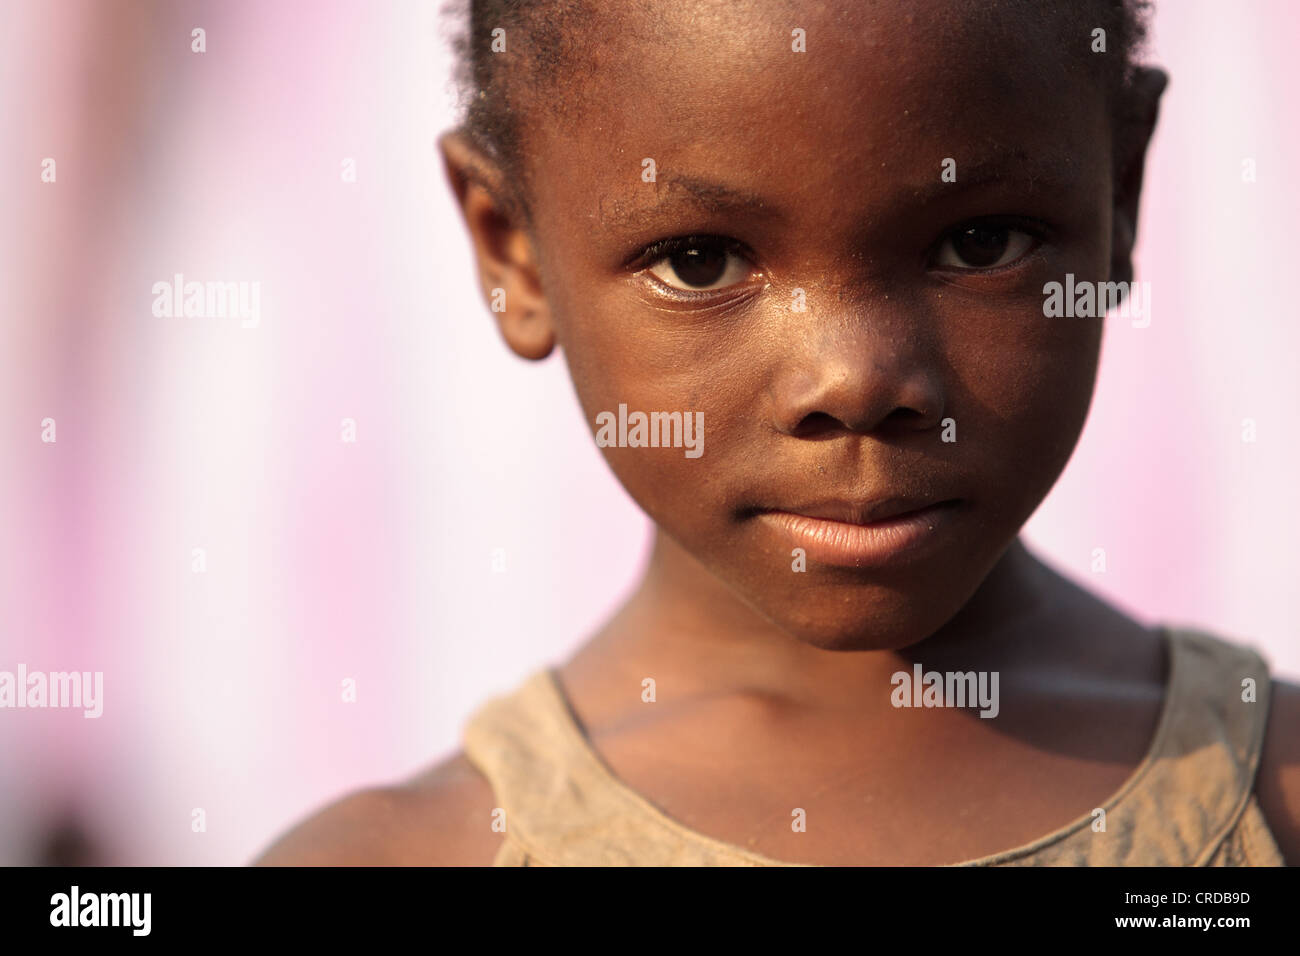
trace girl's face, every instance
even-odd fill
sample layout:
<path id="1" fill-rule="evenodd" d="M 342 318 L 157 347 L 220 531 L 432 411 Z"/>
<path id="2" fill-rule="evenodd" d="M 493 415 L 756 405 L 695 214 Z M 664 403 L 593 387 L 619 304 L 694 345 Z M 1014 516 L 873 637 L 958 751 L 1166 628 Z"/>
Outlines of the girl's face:
<path id="1" fill-rule="evenodd" d="M 955 13 L 952 4 L 847 5 L 848 12 L 785 12 L 783 4 L 652 4 L 644 22 L 584 26 L 595 69 L 578 71 L 558 117 L 527 125 L 531 238 L 541 290 L 527 320 L 504 317 L 506 338 L 526 337 L 535 356 L 539 326 L 562 347 L 593 434 L 603 411 L 703 413 L 703 454 L 689 458 L 683 448 L 607 447 L 602 450 L 622 484 L 664 532 L 761 614 L 810 645 L 837 649 L 900 648 L 932 634 L 970 598 L 1060 474 L 1080 433 L 1091 397 L 1101 332 L 1099 319 L 1044 317 L 1044 283 L 1109 279 L 1115 214 L 1111 122 L 1101 81 L 1088 67 L 1089 28 Z M 845 526 L 938 503 L 918 518 L 865 532 Z"/>

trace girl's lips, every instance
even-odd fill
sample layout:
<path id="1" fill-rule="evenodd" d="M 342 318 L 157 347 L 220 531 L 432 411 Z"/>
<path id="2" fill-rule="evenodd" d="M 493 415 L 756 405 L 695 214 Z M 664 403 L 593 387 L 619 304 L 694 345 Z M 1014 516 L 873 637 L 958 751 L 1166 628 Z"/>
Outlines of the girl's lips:
<path id="1" fill-rule="evenodd" d="M 761 512 L 759 519 L 785 533 L 796 547 L 803 548 L 810 559 L 825 564 L 858 568 L 884 565 L 914 552 L 938 538 L 941 532 L 953 522 L 959 501 L 948 500 L 872 522 L 857 523 L 776 510 Z"/>

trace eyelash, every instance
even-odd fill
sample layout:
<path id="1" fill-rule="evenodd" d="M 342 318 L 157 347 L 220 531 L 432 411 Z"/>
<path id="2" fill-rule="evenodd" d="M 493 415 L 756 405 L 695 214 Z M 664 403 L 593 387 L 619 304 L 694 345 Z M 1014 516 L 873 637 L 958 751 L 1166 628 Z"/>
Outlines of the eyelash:
<path id="1" fill-rule="evenodd" d="M 692 235 L 662 239 L 651 244 L 635 256 L 632 264 L 644 268 L 672 255 L 693 248 L 713 248 L 750 258 L 749 250 L 740 242 L 725 236 L 711 235 Z"/>
<path id="2" fill-rule="evenodd" d="M 977 276 L 990 276 L 1013 270 L 1035 255 L 1050 238 L 1050 230 L 1045 223 L 1035 220 L 1012 217 L 990 217 L 963 221 L 943 234 L 927 255 L 927 262 L 932 268 L 944 247 L 964 231 L 974 228 L 1007 229 L 1011 234 L 1020 233 L 1029 237 L 1032 241 L 1031 246 L 1010 262 L 998 266 L 982 267 L 939 266 L 950 273 Z"/>
<path id="3" fill-rule="evenodd" d="M 629 261 L 628 266 L 639 273 L 644 272 L 648 273 L 651 268 L 679 253 L 693 249 L 711 250 L 738 257 L 754 268 L 755 256 L 748 246 L 738 240 L 718 235 L 689 235 L 658 240 L 639 252 Z M 659 294 L 687 301 L 717 300 L 720 295 L 734 293 L 747 283 L 741 282 L 714 289 L 688 290 L 670 285 L 651 273 L 647 279 Z"/>

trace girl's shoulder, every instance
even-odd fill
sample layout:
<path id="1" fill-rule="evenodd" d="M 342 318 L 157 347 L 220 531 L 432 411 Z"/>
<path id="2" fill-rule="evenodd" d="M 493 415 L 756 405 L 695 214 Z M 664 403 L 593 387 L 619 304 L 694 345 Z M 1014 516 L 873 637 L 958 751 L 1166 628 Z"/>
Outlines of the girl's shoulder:
<path id="1" fill-rule="evenodd" d="M 256 866 L 316 866 L 491 865 L 502 843 L 502 834 L 495 827 L 493 789 L 460 751 L 453 755 L 401 784 L 369 788 L 350 793 L 317 811 L 287 832 L 253 862 Z"/>
<path id="2" fill-rule="evenodd" d="M 1169 627 L 1168 632 L 1178 640 L 1188 674 L 1184 683 L 1197 686 L 1197 693 L 1188 697 L 1200 706 L 1209 707 L 1226 720 L 1238 698 L 1251 710 L 1258 699 L 1267 709 L 1262 717 L 1236 721 L 1235 726 L 1255 728 L 1245 732 L 1255 739 L 1252 745 L 1228 732 L 1224 744 L 1240 752 L 1243 773 L 1254 775 L 1252 794 L 1278 848 L 1287 864 L 1300 866 L 1300 685 L 1273 677 L 1266 656 L 1248 642 L 1196 628 Z M 1246 677 L 1256 680 L 1262 675 L 1267 685 L 1250 694 L 1247 690 Z"/>

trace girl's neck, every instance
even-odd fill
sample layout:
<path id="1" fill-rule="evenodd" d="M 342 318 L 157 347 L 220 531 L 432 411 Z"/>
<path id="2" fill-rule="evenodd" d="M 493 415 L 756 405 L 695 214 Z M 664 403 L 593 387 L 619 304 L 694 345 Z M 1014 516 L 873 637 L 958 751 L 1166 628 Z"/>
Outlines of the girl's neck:
<path id="1" fill-rule="evenodd" d="M 658 530 L 649 564 L 640 586 L 622 610 L 580 656 L 619 660 L 620 668 L 672 680 L 696 693 L 721 694 L 743 689 L 824 706 L 861 701 L 864 687 L 888 687 L 890 675 L 922 658 L 928 670 L 1008 670 L 1019 664 L 1043 666 L 1047 655 L 1071 655 L 1066 641 L 1042 641 L 1044 615 L 1062 603 L 1071 587 L 1030 554 L 1017 537 L 971 599 L 952 619 L 931 636 L 902 649 L 865 652 L 828 651 L 803 643 L 738 598 L 734 592 L 671 539 Z"/>

